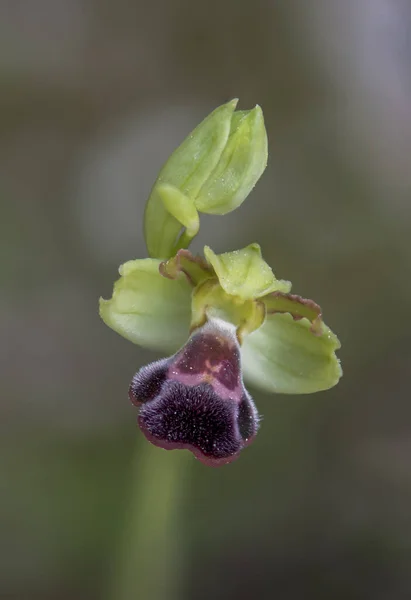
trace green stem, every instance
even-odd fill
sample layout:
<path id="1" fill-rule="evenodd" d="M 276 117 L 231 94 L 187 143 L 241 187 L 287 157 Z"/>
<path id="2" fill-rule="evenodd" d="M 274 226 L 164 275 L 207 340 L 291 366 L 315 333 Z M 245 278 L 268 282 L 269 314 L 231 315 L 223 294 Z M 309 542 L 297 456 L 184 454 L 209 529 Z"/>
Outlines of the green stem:
<path id="1" fill-rule="evenodd" d="M 136 599 L 159 600 L 178 600 L 181 575 L 181 544 L 183 527 L 180 526 L 181 513 L 180 511 L 181 499 L 185 486 L 189 455 L 186 451 L 167 452 L 146 443 L 139 445 L 132 474 L 133 480 L 130 492 L 129 504 L 124 521 L 124 535 L 117 559 L 116 570 L 109 595 L 110 600 L 132 600 Z"/>
<path id="2" fill-rule="evenodd" d="M 186 231 L 188 230 L 184 230 L 178 240 L 174 246 L 172 253 L 172 257 L 173 256 L 181 249 L 186 249 L 190 246 L 191 242 L 195 236 L 197 234 L 193 235 L 191 235 Z"/>

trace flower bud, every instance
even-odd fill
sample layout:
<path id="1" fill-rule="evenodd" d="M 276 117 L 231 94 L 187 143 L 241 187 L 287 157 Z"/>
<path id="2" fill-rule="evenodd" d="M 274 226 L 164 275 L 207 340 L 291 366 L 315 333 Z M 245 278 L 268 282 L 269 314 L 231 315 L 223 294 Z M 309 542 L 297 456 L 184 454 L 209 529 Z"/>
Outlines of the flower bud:
<path id="1" fill-rule="evenodd" d="M 238 100 L 233 100 L 213 111 L 186 139 L 172 154 L 161 170 L 147 202 L 145 216 L 145 237 L 150 256 L 163 259 L 172 257 L 178 249 L 187 247 L 199 229 L 198 212 L 210 214 L 225 214 L 237 208 L 246 198 L 262 174 L 267 164 L 267 139 L 262 112 L 260 106 L 248 111 L 234 111 Z M 182 226 L 185 230 L 180 237 Z"/>
<path id="2" fill-rule="evenodd" d="M 247 111 L 239 111 L 234 113 L 231 122 L 230 134 L 217 166 L 204 184 L 195 200 L 195 204 L 198 211 L 208 214 L 224 215 L 239 207 L 249 194 L 266 168 L 267 162 L 267 137 L 261 108 L 257 105 L 254 109 Z"/>

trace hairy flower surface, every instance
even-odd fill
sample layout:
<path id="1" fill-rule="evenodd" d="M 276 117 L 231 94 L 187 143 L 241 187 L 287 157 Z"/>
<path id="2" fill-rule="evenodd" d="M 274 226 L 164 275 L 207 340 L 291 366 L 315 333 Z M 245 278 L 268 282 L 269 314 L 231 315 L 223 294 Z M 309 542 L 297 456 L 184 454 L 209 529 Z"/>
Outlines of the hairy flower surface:
<path id="1" fill-rule="evenodd" d="M 140 408 L 139 425 L 146 437 L 154 444 L 166 449 L 185 448 L 190 450 L 204 463 L 214 466 L 234 460 L 242 448 L 251 442 L 256 433 L 258 425 L 258 415 L 252 399 L 244 387 L 242 379 L 240 351 L 234 328 L 217 319 L 212 319 L 193 333 L 184 347 L 172 357 L 155 362 L 141 369 L 133 378 L 129 391 L 130 400 Z"/>
<path id="2" fill-rule="evenodd" d="M 217 109 L 199 125 L 173 154 L 161 171 L 147 204 L 145 219 L 145 232 L 150 258 L 129 261 L 120 267 L 120 279 L 115 283 L 112 299 L 100 301 L 100 314 L 105 323 L 125 338 L 144 347 L 171 352 L 172 356 L 152 363 L 136 372 L 129 389 L 129 398 L 139 410 L 138 423 L 146 438 L 157 446 L 167 449 L 189 449 L 202 462 L 214 466 L 231 462 L 254 438 L 258 430 L 259 417 L 253 401 L 243 385 L 243 378 L 264 391 L 292 394 L 310 393 L 330 388 L 337 383 L 342 373 L 335 351 L 340 347 L 338 339 L 323 322 L 321 309 L 316 303 L 291 293 L 291 282 L 277 279 L 262 257 L 259 244 L 252 244 L 243 249 L 217 255 L 208 247 L 204 247 L 204 258 L 193 255 L 186 249 L 200 228 L 199 212 L 222 214 L 236 208 L 247 196 L 265 168 L 267 157 L 267 142 L 261 108 L 235 112 L 236 100 Z"/>

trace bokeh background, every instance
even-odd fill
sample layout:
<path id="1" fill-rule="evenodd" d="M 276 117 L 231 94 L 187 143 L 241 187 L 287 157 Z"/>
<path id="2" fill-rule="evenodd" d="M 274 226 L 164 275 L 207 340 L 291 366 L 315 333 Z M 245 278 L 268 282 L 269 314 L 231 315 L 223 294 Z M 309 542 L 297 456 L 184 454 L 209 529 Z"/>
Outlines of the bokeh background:
<path id="1" fill-rule="evenodd" d="M 3 0 L 0 6 L 0 189 L 2 198 L 0 328 L 1 350 L 1 490 L 0 597 L 22 600 L 204 600 L 211 598 L 402 600 L 411 598 L 411 405 L 410 401 L 411 133 L 411 4 L 406 0 L 246 0 L 195 2 L 188 0 Z M 136 428 L 136 415 L 126 396 L 132 373 L 156 356 L 131 345 L 103 325 L 97 314 L 97 297 L 109 297 L 120 262 L 145 255 L 141 218 L 149 190 L 162 163 L 188 133 L 212 108 L 238 95 L 241 109 L 262 105 L 269 136 L 269 166 L 251 196 L 239 210 L 223 218 L 205 217 L 195 251 L 207 242 L 217 253 L 258 241 L 277 276 L 293 280 L 294 291 L 321 303 L 327 323 L 340 335 L 344 378 L 331 392 L 299 397 L 253 395 L 265 420 L 255 443 L 231 466 L 209 469 L 184 452 L 168 452 L 149 446 Z"/>

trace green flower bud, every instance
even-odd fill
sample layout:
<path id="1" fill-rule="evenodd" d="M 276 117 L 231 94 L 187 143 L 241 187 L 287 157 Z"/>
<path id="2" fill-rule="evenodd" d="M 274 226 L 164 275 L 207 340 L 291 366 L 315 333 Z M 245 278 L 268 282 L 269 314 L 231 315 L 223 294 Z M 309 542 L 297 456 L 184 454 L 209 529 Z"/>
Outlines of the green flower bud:
<path id="1" fill-rule="evenodd" d="M 198 212 L 210 214 L 225 214 L 237 208 L 246 198 L 265 169 L 267 162 L 267 139 L 261 107 L 257 106 L 252 110 L 234 112 L 238 100 L 233 100 L 213 111 L 186 139 L 173 153 L 163 167 L 153 188 L 146 206 L 144 229 L 149 255 L 156 258 L 170 258 L 181 248 L 186 248 L 197 233 L 199 228 Z M 185 231 L 180 235 L 182 227 Z"/>
<path id="2" fill-rule="evenodd" d="M 195 205 L 199 211 L 208 214 L 224 215 L 239 207 L 249 194 L 261 176 L 267 165 L 267 138 L 262 109 L 258 105 L 252 110 L 235 112 L 232 119 L 229 138 L 216 168 L 202 187 L 195 201 Z"/>

